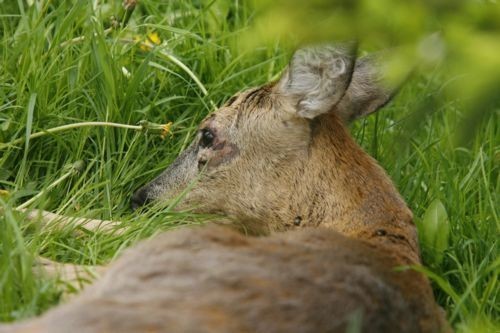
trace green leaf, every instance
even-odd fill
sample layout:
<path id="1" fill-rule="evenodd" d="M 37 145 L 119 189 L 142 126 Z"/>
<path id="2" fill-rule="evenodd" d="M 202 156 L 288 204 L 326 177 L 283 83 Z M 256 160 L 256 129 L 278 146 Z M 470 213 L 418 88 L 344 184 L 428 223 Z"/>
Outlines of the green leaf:
<path id="1" fill-rule="evenodd" d="M 0 124 L 0 130 L 3 131 L 7 131 L 9 129 L 11 122 L 12 121 L 8 118 L 6 119 L 1 119 Z"/>
<path id="2" fill-rule="evenodd" d="M 448 248 L 449 228 L 449 222 L 447 213 L 445 207 L 439 199 L 435 199 L 429 206 L 426 211 L 422 220 L 418 226 L 421 241 L 425 251 L 429 253 L 434 264 L 440 264 L 443 258 L 444 251 Z"/>

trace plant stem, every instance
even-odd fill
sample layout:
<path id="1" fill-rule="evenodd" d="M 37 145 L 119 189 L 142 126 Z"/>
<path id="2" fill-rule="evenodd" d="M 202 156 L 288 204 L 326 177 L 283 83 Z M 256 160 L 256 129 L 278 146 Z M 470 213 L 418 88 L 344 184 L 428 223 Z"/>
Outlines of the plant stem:
<path id="1" fill-rule="evenodd" d="M 16 208 L 17 210 L 21 210 L 26 208 L 38 199 L 45 193 L 49 191 L 69 177 L 80 171 L 83 167 L 83 163 L 82 161 L 78 161 L 69 166 L 69 171 L 64 174 L 58 179 L 48 186 L 43 190 L 42 189 L 39 193 Z"/>
<path id="2" fill-rule="evenodd" d="M 145 127 L 138 125 L 136 126 L 116 123 L 104 122 L 82 122 L 78 123 L 70 124 L 49 129 L 35 133 L 31 134 L 29 137 L 30 140 L 36 138 L 52 133 L 63 131 L 70 129 L 83 127 L 96 126 L 101 126 L 123 128 L 137 130 L 143 130 Z M 0 143 L 0 150 L 13 145 L 16 145 L 23 142 L 26 138 L 20 138 L 8 143 Z"/>
<path id="3" fill-rule="evenodd" d="M 120 11 L 117 18 L 114 18 L 111 26 L 103 31 L 103 33 L 105 36 L 120 27 L 125 27 L 130 19 L 137 5 L 138 0 L 124 0 Z M 59 47 L 64 47 L 71 44 L 75 44 L 81 42 L 85 40 L 85 36 L 79 36 L 61 43 Z"/>
<path id="4" fill-rule="evenodd" d="M 119 12 L 119 17 L 120 21 L 119 22 L 122 27 L 127 25 L 130 18 L 136 6 L 137 6 L 138 0 L 124 0 L 122 5 L 122 9 L 120 13 Z"/>
<path id="5" fill-rule="evenodd" d="M 76 128 L 87 127 L 109 127 L 129 129 L 142 131 L 149 130 L 159 130 L 163 132 L 165 131 L 169 132 L 171 123 L 163 125 L 152 123 L 144 120 L 140 122 L 139 121 L 139 125 L 131 125 L 118 123 L 106 122 L 83 122 L 64 125 L 52 128 L 31 134 L 29 137 L 30 140 L 36 138 L 49 134 L 63 131 Z M 12 141 L 8 143 L 0 143 L 0 150 L 24 142 L 25 138 L 24 137 Z"/>
<path id="6" fill-rule="evenodd" d="M 194 73 L 190 69 L 190 68 L 177 58 L 171 54 L 160 49 L 158 52 L 162 57 L 173 63 L 179 67 L 188 74 L 200 89 L 204 96 L 208 96 L 208 91 L 202 83 Z M 145 48 L 149 48 L 155 47 L 150 43 L 142 41 L 138 43 Z M 209 103 L 215 111 L 217 108 L 214 102 L 210 98 Z M 127 39 L 121 39 L 121 41 L 131 43 L 137 42 L 132 40 Z"/>

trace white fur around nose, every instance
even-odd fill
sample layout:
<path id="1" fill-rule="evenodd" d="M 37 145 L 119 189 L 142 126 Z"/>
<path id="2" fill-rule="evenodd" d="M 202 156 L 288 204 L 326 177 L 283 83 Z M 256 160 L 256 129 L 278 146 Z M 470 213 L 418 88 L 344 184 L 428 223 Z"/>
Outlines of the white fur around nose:
<path id="1" fill-rule="evenodd" d="M 297 108 L 297 113 L 299 116 L 311 119 L 321 114 L 328 112 L 340 99 L 344 93 L 349 81 L 353 60 L 348 49 L 339 47 L 323 46 L 324 47 L 307 48 L 298 50 L 294 55 L 288 69 L 279 84 L 280 91 L 286 96 L 292 98 Z"/>

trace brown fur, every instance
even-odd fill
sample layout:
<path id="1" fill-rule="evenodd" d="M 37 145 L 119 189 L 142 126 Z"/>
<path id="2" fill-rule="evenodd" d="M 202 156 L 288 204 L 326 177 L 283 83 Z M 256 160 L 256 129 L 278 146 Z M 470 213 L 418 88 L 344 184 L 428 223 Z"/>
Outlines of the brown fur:
<path id="1" fill-rule="evenodd" d="M 297 52 L 280 82 L 241 93 L 200 124 L 200 133 L 191 146 L 159 177 L 134 195 L 134 203 L 138 205 L 150 200 L 168 200 L 194 181 L 194 185 L 181 204 L 187 206 L 195 204 L 200 212 L 219 213 L 254 234 L 272 234 L 267 237 L 245 237 L 234 231 L 215 226 L 168 232 L 129 250 L 109 268 L 102 278 L 73 301 L 29 322 L 6 328 L 0 328 L 0 332 L 106 332 L 342 332 L 357 325 L 365 332 L 444 332 L 450 330 L 433 297 L 429 282 L 423 275 L 411 269 L 397 270 L 401 266 L 420 264 L 420 256 L 412 214 L 386 174 L 351 138 L 345 127 L 346 120 L 374 111 L 387 102 L 389 94 L 374 84 L 379 82 L 365 60 L 354 62 L 351 51 L 335 48 Z M 214 139 L 208 142 L 202 137 L 208 130 Z"/>
<path id="2" fill-rule="evenodd" d="M 165 233 L 126 252 L 96 284 L 85 290 L 83 294 L 72 302 L 49 312 L 39 319 L 12 327 L 1 332 L 202 332 L 342 332 L 360 316 L 362 330 L 368 332 L 440 332 L 442 321 L 427 281 L 418 273 L 411 270 L 399 271 L 393 269 L 400 264 L 396 256 L 388 256 L 378 245 L 345 237 L 331 230 L 319 228 L 306 228 L 262 238 L 250 238 L 222 227 L 213 226 Z"/>

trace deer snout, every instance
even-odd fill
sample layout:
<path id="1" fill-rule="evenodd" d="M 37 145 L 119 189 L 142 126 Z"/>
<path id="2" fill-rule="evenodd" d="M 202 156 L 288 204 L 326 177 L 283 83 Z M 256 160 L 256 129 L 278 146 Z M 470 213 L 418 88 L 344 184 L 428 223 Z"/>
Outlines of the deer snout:
<path id="1" fill-rule="evenodd" d="M 153 180 L 139 188 L 131 197 L 131 206 L 133 210 L 143 206 L 151 202 L 159 200 L 167 201 L 173 198 L 191 182 L 195 179 L 198 173 L 197 146 L 196 142 L 181 153 L 175 161 L 170 164 L 169 167 Z"/>
<path id="2" fill-rule="evenodd" d="M 131 200 L 131 207 L 134 211 L 148 203 L 150 199 L 147 192 L 145 188 L 141 188 L 138 190 L 132 195 Z"/>

